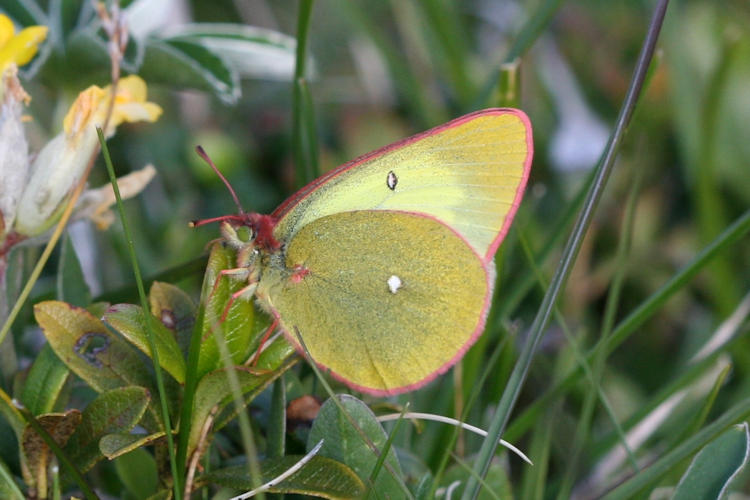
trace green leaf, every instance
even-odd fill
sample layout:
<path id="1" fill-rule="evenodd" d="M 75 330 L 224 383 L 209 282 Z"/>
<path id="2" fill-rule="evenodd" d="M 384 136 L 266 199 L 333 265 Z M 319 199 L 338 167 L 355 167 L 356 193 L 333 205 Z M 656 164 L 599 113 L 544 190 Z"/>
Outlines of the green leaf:
<path id="1" fill-rule="evenodd" d="M 42 499 L 47 491 L 47 478 L 50 462 L 54 456 L 50 449 L 44 441 L 31 426 L 27 425 L 24 429 L 21 441 L 22 452 L 25 460 L 25 465 L 23 469 L 24 479 L 29 489 L 35 489 Z M 81 421 L 81 412 L 77 410 L 70 410 L 65 413 L 48 414 L 37 417 L 39 423 L 60 446 L 64 445 Z"/>
<path id="2" fill-rule="evenodd" d="M 132 386 L 115 389 L 102 393 L 87 406 L 82 415 L 81 423 L 66 445 L 65 449 L 77 467 L 83 472 L 87 471 L 99 460 L 104 457 L 99 448 L 99 440 L 107 434 L 119 432 L 128 432 L 138 423 L 148 406 L 150 399 L 150 395 L 146 389 L 141 387 Z"/>
<path id="3" fill-rule="evenodd" d="M 81 307 L 87 306 L 91 301 L 91 294 L 88 286 L 84 278 L 79 259 L 68 233 L 66 233 L 61 245 L 57 276 L 57 299 Z"/>
<path id="4" fill-rule="evenodd" d="M 244 366 L 238 366 L 233 368 L 239 381 L 240 387 L 245 399 L 245 405 L 250 402 L 272 382 L 297 361 L 294 349 L 283 339 L 279 339 L 267 348 L 262 354 L 256 367 L 252 369 Z M 205 375 L 198 384 L 195 395 L 188 452 L 192 453 L 196 446 L 204 423 L 211 413 L 214 406 L 219 405 L 221 409 L 231 402 L 232 396 L 225 369 L 220 369 Z M 219 429 L 236 415 L 236 409 L 233 405 L 218 414 L 215 421 L 214 430 Z"/>
<path id="5" fill-rule="evenodd" d="M 68 378 L 70 372 L 63 362 L 56 356 L 50 345 L 46 344 L 34 360 L 24 385 L 20 398 L 23 404 L 34 416 L 53 411 Z"/>
<path id="6" fill-rule="evenodd" d="M 219 275 L 222 270 L 236 268 L 236 256 L 233 251 L 221 245 L 214 245 L 211 251 L 205 275 L 201 297 L 201 303 L 206 304 L 202 332 L 202 338 L 198 366 L 198 377 L 222 366 L 217 344 L 216 329 L 220 329 L 221 335 L 225 341 L 234 363 L 239 364 L 245 361 L 251 352 L 252 342 L 255 337 L 253 333 L 255 311 L 251 301 L 244 299 L 234 300 L 223 322 L 221 319 L 232 295 L 247 285 L 246 281 Z"/>
<path id="7" fill-rule="evenodd" d="M 283 338 L 279 338 L 271 344 L 266 346 L 257 363 L 254 367 L 249 368 L 249 372 L 257 375 L 263 376 L 264 380 L 261 385 L 244 394 L 244 403 L 248 404 L 273 381 L 301 359 L 297 356 L 294 348 Z M 220 429 L 232 420 L 237 415 L 235 405 L 228 405 L 223 411 L 219 412 L 216 418 L 215 429 Z"/>
<path id="8" fill-rule="evenodd" d="M 0 498 L 11 500 L 22 500 L 25 498 L 8 467 L 1 459 L 0 462 Z"/>
<path id="9" fill-rule="evenodd" d="M 267 490 L 272 493 L 285 493 L 305 495 L 330 499 L 345 499 L 362 498 L 365 492 L 365 485 L 353 470 L 340 462 L 320 456 L 315 456 L 294 474 Z M 217 484 L 239 490 L 249 490 L 254 488 L 246 465 L 239 465 L 213 471 L 202 476 L 198 479 L 199 483 Z M 303 457 L 299 456 L 288 455 L 280 458 L 264 460 L 260 465 L 262 481 L 266 483 L 277 477 L 296 464 Z"/>
<path id="10" fill-rule="evenodd" d="M 136 498 L 147 498 L 152 495 L 156 494 L 158 486 L 157 465 L 154 457 L 143 448 L 139 448 L 117 458 L 114 463 L 117 473 L 126 489 Z"/>
<path id="11" fill-rule="evenodd" d="M 308 438 L 307 449 L 311 449 L 322 439 L 324 443 L 319 455 L 340 461 L 352 468 L 363 481 L 368 480 L 378 460 L 377 452 L 370 447 L 368 441 L 378 450 L 382 450 L 387 440 L 387 435 L 371 410 L 361 401 L 350 395 L 338 395 L 339 401 L 348 415 L 343 413 L 336 402 L 330 399 L 323 404 L 313 424 Z M 402 474 L 395 452 L 391 449 L 387 455 L 384 469 L 378 475 L 372 488 L 382 497 L 399 498 L 404 497 L 404 491 L 400 481 Z"/>
<path id="12" fill-rule="evenodd" d="M 109 81 L 111 64 L 107 47 L 108 40 L 100 28 L 98 20 L 88 27 L 72 32 L 66 41 L 65 52 L 56 54 L 57 59 L 54 70 L 48 76 L 52 78 L 66 78 L 65 84 L 72 87 L 77 86 L 90 85 L 92 81 Z M 144 47 L 135 37 L 129 37 L 121 65 L 123 71 L 129 73 L 138 73 L 144 58 Z"/>
<path id="13" fill-rule="evenodd" d="M 706 445 L 695 457 L 677 486 L 672 498 L 677 500 L 699 498 L 711 498 L 722 499 L 728 496 L 728 489 L 732 481 L 747 464 L 750 452 L 750 435 L 748 431 L 748 423 L 734 426 Z"/>
<path id="14" fill-rule="evenodd" d="M 129 304 L 118 304 L 111 307 L 103 317 L 103 321 L 109 324 L 126 339 L 147 355 L 151 356 L 151 351 L 143 312 L 140 306 Z M 163 323 L 155 318 L 152 318 L 152 323 L 155 346 L 158 351 L 159 364 L 179 383 L 184 383 L 185 377 L 185 361 L 181 351 L 172 334 Z"/>
<path id="15" fill-rule="evenodd" d="M 282 81 L 291 81 L 294 71 L 296 45 L 295 38 L 277 31 L 239 24 L 223 23 L 197 23 L 183 25 L 170 32 L 169 41 L 186 41 L 202 45 L 221 57 L 244 77 L 270 79 Z"/>
<path id="16" fill-rule="evenodd" d="M 142 434 L 109 434 L 103 437 L 99 442 L 99 448 L 103 455 L 111 460 L 131 452 L 136 449 L 153 443 L 165 437 L 165 433 L 162 431 L 155 433 L 146 435 Z"/>
<path id="17" fill-rule="evenodd" d="M 149 294 L 149 304 L 151 311 L 174 335 L 184 357 L 186 357 L 196 314 L 195 305 L 191 297 L 177 287 L 171 284 L 157 281 L 152 284 Z"/>
<path id="18" fill-rule="evenodd" d="M 181 40 L 168 41 L 151 38 L 147 40 L 145 49 L 144 60 L 139 72 L 146 81 L 156 83 L 208 91 L 212 92 L 226 104 L 234 104 L 240 96 L 240 89 L 237 73 L 212 51 L 200 44 Z"/>
<path id="19" fill-rule="evenodd" d="M 156 394 L 151 376 L 135 349 L 110 331 L 101 321 L 85 310 L 59 301 L 46 301 L 34 305 L 34 314 L 50 345 L 60 359 L 75 373 L 99 393 L 123 386 L 139 386 L 147 388 L 152 394 Z"/>

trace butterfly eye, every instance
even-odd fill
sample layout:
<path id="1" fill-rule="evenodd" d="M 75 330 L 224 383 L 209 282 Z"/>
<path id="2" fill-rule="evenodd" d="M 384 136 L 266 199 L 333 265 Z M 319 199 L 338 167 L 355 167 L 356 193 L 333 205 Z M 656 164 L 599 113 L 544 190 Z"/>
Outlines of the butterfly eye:
<path id="1" fill-rule="evenodd" d="M 245 226 L 240 226 L 237 230 L 237 236 L 240 241 L 245 242 L 250 242 L 255 237 L 254 232 L 251 227 Z"/>

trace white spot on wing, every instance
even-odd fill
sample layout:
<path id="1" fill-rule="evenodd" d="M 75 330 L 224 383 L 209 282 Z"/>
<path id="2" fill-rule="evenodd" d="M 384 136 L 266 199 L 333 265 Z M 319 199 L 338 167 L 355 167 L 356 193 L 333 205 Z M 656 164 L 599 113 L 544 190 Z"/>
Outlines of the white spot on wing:
<path id="1" fill-rule="evenodd" d="M 392 294 L 395 294 L 400 289 L 402 285 L 402 281 L 401 280 L 398 276 L 394 275 L 393 275 L 388 278 L 387 283 L 389 289 Z"/>
<path id="2" fill-rule="evenodd" d="M 387 184 L 388 188 L 394 191 L 398 182 L 398 179 L 396 175 L 393 171 L 389 171 L 388 175 L 387 176 Z"/>

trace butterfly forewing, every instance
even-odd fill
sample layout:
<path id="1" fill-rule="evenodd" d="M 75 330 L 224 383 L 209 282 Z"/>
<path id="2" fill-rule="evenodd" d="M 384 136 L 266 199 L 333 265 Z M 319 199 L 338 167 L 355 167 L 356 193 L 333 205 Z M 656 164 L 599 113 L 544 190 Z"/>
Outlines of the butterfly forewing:
<path id="1" fill-rule="evenodd" d="M 531 132 L 527 117 L 516 110 L 492 109 L 468 115 L 421 134 L 374 152 L 339 168 L 305 188 L 279 208 L 275 214 L 280 218 L 274 233 L 278 240 L 287 240 L 309 223 L 324 216 L 352 210 L 396 210 L 422 213 L 438 219 L 456 231 L 485 261 L 491 258 L 505 233 L 519 203 L 527 179 L 531 156 Z"/>

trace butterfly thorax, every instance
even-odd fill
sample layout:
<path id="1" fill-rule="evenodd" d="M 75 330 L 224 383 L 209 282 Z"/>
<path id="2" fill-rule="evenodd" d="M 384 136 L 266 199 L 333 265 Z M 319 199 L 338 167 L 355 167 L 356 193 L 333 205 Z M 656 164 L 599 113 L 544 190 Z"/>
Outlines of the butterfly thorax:
<path id="1" fill-rule="evenodd" d="M 254 296 L 261 307 L 270 313 L 273 308 L 272 299 L 276 292 L 279 284 L 289 280 L 295 282 L 301 280 L 305 276 L 307 271 L 301 268 L 288 268 L 284 245 L 274 238 L 272 233 L 275 226 L 275 220 L 269 216 L 258 214 L 244 214 L 235 218 L 224 220 L 220 229 L 225 243 L 236 251 L 236 271 L 244 270 L 233 275 L 249 282 L 247 298 Z"/>

